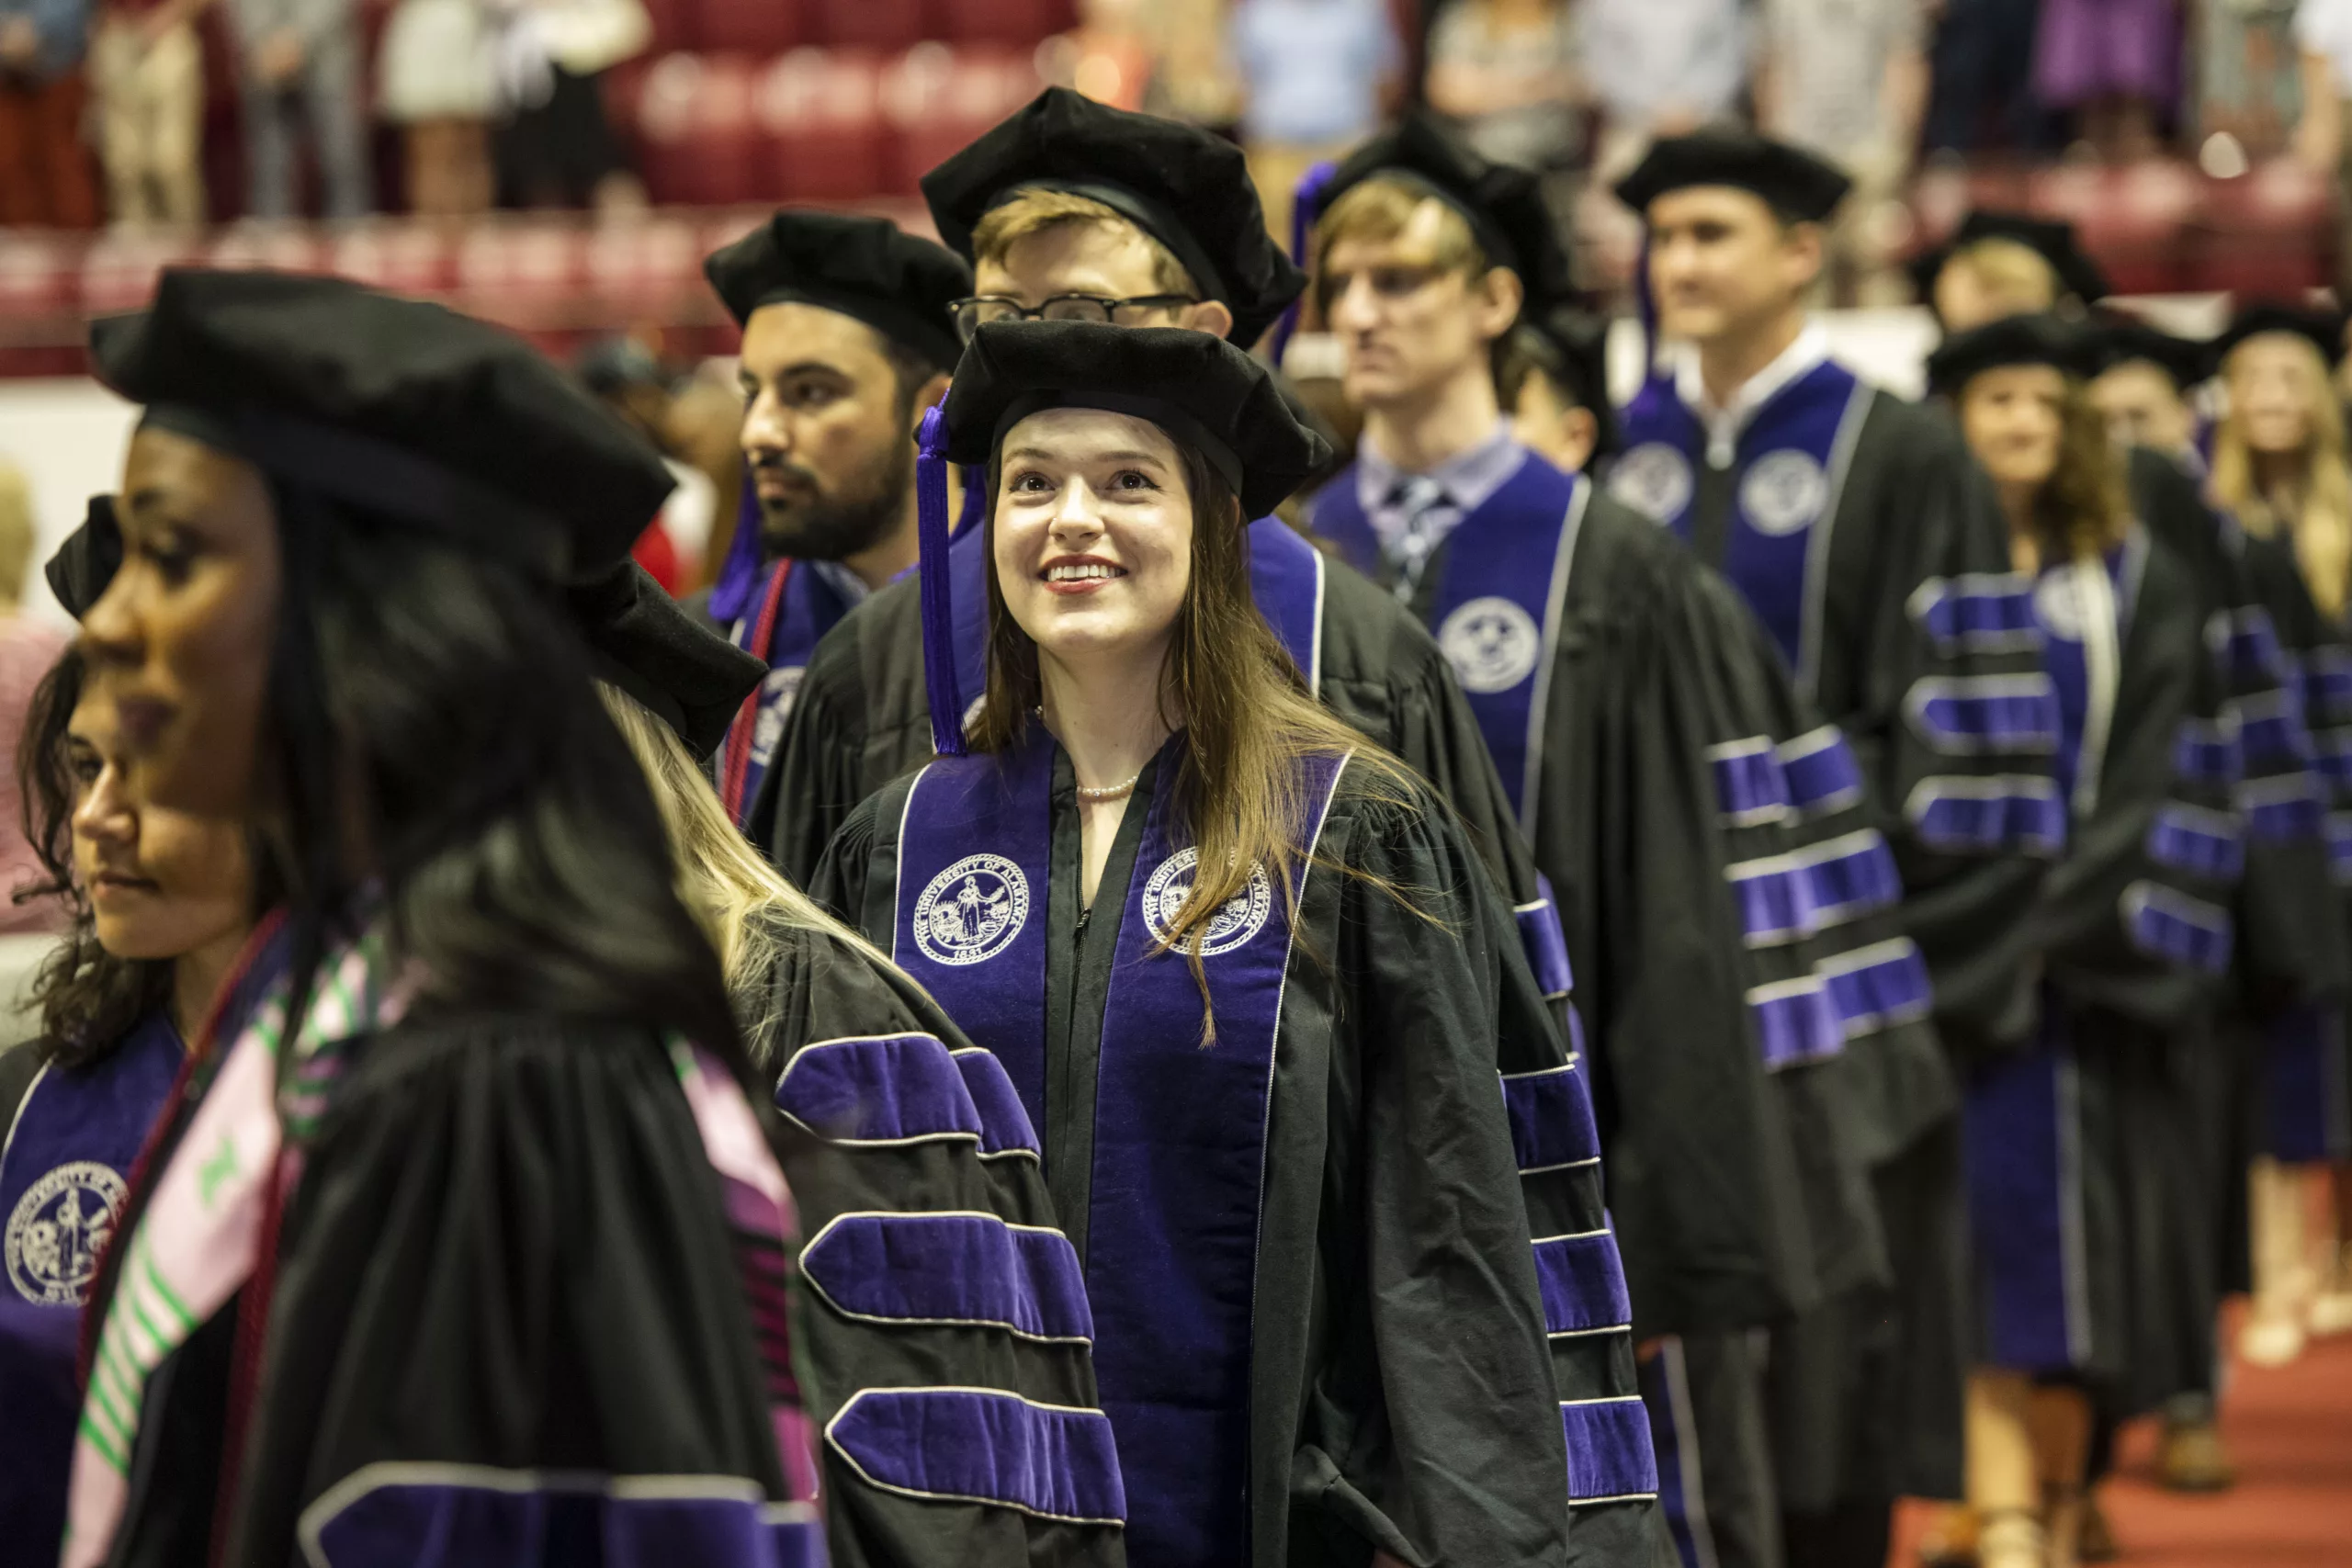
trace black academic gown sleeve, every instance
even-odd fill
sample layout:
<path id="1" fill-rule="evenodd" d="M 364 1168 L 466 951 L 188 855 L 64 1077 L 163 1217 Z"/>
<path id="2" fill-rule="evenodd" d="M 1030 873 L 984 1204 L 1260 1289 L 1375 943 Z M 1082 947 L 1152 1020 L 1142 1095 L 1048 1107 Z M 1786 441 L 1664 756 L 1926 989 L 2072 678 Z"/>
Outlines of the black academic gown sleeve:
<path id="1" fill-rule="evenodd" d="M 821 1427 L 863 1390 L 947 1386 L 1002 1391 L 1040 1404 L 1093 1408 L 1098 1399 L 1087 1345 L 1047 1342 L 982 1327 L 879 1322 L 843 1311 L 820 1289 L 799 1295 L 795 1360 L 806 1406 Z M 775 961 L 746 1011 L 754 1063 L 778 1083 L 778 1102 L 787 1114 L 803 1103 L 793 1092 L 792 1066 L 802 1052 L 827 1043 L 893 1035 L 924 1035 L 952 1053 L 969 1051 L 972 1044 L 913 981 L 846 931 L 794 925 L 766 915 Z M 784 1162 L 805 1238 L 814 1239 L 846 1214 L 981 1213 L 1021 1226 L 1053 1227 L 1056 1220 L 1035 1157 L 982 1157 L 978 1143 L 955 1139 L 868 1143 L 826 1135 L 811 1127 L 788 1145 Z M 1124 1561 L 1116 1528 L 1034 1517 L 1002 1506 L 906 1496 L 874 1483 L 829 1442 L 823 1451 L 832 1563 L 886 1568 L 993 1563 L 1108 1564 Z"/>
<path id="2" fill-rule="evenodd" d="M 45 1060 L 44 1042 L 37 1038 L 0 1050 L 0 1137 L 5 1137 L 6 1129 L 13 1125 L 16 1114 Z"/>
<path id="3" fill-rule="evenodd" d="M 1845 732 L 1873 790 L 1879 826 L 1896 855 L 1905 892 L 1901 928 L 1919 944 L 1934 981 L 1936 1022 L 1945 1048 L 1962 1057 L 2023 1041 L 2032 1022 L 2032 962 L 2019 910 L 2030 908 L 2048 867 L 2047 857 L 2013 849 L 1965 853 L 1928 844 L 1918 834 L 1915 806 L 1932 779 L 2049 775 L 2048 757 L 1992 750 L 1962 756 L 1938 750 L 1905 711 L 1925 681 L 2038 676 L 2039 654 L 2024 648 L 1991 649 L 1933 637 L 1920 618 L 1921 585 L 2011 574 L 2007 526 L 1990 485 L 1945 411 L 1881 394 L 1874 399 L 1856 444 L 1833 540 L 1815 699 L 1826 717 Z M 1892 1133 L 1899 1145 L 1950 1113 L 1951 1086 L 1922 1084 Z"/>
<path id="4" fill-rule="evenodd" d="M 694 1498 L 783 1498 L 775 1434 L 725 1204 L 665 1047 L 653 1034 L 624 1025 L 487 1017 L 417 1021 L 373 1039 L 338 1088 L 281 1222 L 270 1315 L 224 1561 L 238 1565 L 323 1561 L 319 1533 L 348 1529 L 383 1562 L 471 1552 L 498 1539 L 509 1562 L 567 1561 L 560 1529 L 526 1555 L 516 1528 L 567 1472 L 596 1501 L 593 1527 L 622 1532 L 649 1507 L 616 1478 L 667 1478 Z M 159 1566 L 204 1561 L 221 1443 L 231 1313 L 223 1312 L 163 1368 L 133 1462 L 134 1502 L 114 1561 Z M 447 1500 L 448 1511 L 384 1499 L 404 1485 Z"/>

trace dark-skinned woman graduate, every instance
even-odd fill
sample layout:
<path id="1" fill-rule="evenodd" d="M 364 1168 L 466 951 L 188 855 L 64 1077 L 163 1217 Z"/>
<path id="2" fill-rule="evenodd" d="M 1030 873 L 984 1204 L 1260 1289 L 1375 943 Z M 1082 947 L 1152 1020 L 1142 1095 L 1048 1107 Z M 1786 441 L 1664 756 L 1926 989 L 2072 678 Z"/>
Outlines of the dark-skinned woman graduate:
<path id="1" fill-rule="evenodd" d="M 0 1218 L 6 1218 L 6 1283 L 0 1291 L 0 1537 L 51 1562 L 63 1528 L 68 1472 L 81 1402 L 75 1362 L 81 1307 L 124 1196 L 127 1175 L 176 1076 L 190 1034 L 254 924 L 257 904 L 244 834 L 237 825 L 138 807 L 125 792 L 120 768 L 96 749 L 79 653 L 69 650 L 37 687 L 16 752 L 28 837 L 44 876 L 15 896 L 57 896 L 72 921 L 33 983 L 40 1035 L 0 1055 Z M 47 576 L 62 605 L 78 618 L 120 558 L 110 495 L 93 498 L 90 517 L 51 561 Z"/>
<path id="2" fill-rule="evenodd" d="M 2211 1023 L 2233 948 L 2232 891 L 2244 868 L 2246 829 L 2211 751 L 2237 743 L 2222 716 L 2222 671 L 2207 653 L 2203 598 L 2186 564 L 2130 515 L 2125 469 L 2084 389 L 2085 346 L 2078 329 L 2047 315 L 2006 318 L 1951 337 L 1929 361 L 1931 384 L 1952 398 L 1962 432 L 2001 498 L 2017 570 L 2030 574 L 2060 723 L 2056 773 L 2069 807 L 2069 843 L 2030 919 L 2041 970 L 2037 1029 L 2022 1048 L 1966 1064 L 1962 1131 L 1978 1322 L 1965 1416 L 1967 1493 L 1981 1527 L 1977 1556 L 1987 1568 L 2035 1568 L 2075 1562 L 2095 1399 L 2129 1386 L 2134 1362 L 2163 1353 L 2171 1325 L 2154 1304 L 2187 1303 L 2188 1336 L 2207 1344 L 2213 1304 L 2203 1183 L 2164 1182 L 2162 1167 L 2188 1164 L 2198 1138 L 2190 1058 L 2213 1048 Z"/>
<path id="3" fill-rule="evenodd" d="M 452 313 L 329 279 L 170 271 L 148 311 L 96 324 L 93 353 L 105 381 L 145 409 L 119 488 L 125 563 L 83 623 L 101 736 L 142 803 L 244 825 L 288 891 L 224 986 L 136 1178 L 85 1323 L 89 1379 L 69 1495 L 66 1564 L 412 1562 L 435 1552 L 511 1562 L 808 1562 L 821 1555 L 815 1431 L 795 1383 L 786 1296 L 793 1203 L 766 1134 L 716 953 L 679 897 L 657 807 L 601 704 L 559 583 L 616 564 L 669 486 L 654 457 L 516 339 Z M 967 1388 L 949 1409 L 877 1403 L 826 1440 L 966 1474 L 1012 1472 L 1040 1490 L 1019 1502 L 1066 1521 L 1115 1514 L 1115 1464 L 1102 1416 Z M 942 1509 L 990 1507 L 967 1485 Z M 1013 1467 L 982 1440 L 1026 1444 Z"/>
<path id="4" fill-rule="evenodd" d="M 943 459 L 987 466 L 989 656 L 984 705 L 969 737 L 944 727 L 936 761 L 858 807 L 826 855 L 816 891 L 882 944 L 1007 1066 L 1042 1140 L 1046 1179 L 1086 1269 L 1102 1388 L 1129 1489 L 1128 1559 L 1138 1565 L 1646 1562 L 1656 1481 L 1579 1059 L 1568 1054 L 1503 899 L 1447 808 L 1402 766 L 1316 705 L 1250 594 L 1243 530 L 1323 457 L 1253 359 L 1206 333 L 1073 322 L 981 324 L 925 437 L 927 550 L 946 547 Z M 933 660 L 932 714 L 960 716 L 968 705 L 946 659 Z M 927 578 L 926 634 L 953 631 L 944 574 Z"/>

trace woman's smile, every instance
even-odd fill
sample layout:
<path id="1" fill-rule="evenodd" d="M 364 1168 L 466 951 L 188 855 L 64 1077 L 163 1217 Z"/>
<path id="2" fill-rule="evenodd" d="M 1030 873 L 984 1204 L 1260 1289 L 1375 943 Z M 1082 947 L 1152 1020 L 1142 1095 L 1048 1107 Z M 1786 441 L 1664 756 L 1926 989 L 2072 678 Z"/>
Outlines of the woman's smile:
<path id="1" fill-rule="evenodd" d="M 1125 570 L 1110 561 L 1092 556 L 1061 556 L 1047 561 L 1038 576 L 1048 592 L 1064 596 L 1087 596 L 1128 575 Z"/>

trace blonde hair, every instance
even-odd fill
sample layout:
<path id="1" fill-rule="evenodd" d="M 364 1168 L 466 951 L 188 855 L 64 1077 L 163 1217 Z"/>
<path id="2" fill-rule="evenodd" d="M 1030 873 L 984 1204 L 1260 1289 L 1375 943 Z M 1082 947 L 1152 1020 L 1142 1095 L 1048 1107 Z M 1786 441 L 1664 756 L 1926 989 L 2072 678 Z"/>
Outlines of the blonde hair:
<path id="1" fill-rule="evenodd" d="M 1436 245 L 1427 263 L 1442 272 L 1458 272 L 1474 280 L 1486 275 L 1494 265 L 1478 242 L 1467 219 L 1422 187 L 1375 175 L 1351 186 L 1317 221 L 1312 239 L 1313 265 L 1318 299 L 1330 253 L 1343 239 L 1377 243 L 1394 241 L 1407 231 L 1425 207 L 1435 205 L 1440 214 L 1436 225 Z"/>
<path id="2" fill-rule="evenodd" d="M 1142 239 L 1151 257 L 1153 288 L 1159 293 L 1198 295 L 1201 285 L 1166 246 L 1110 206 L 1089 197 L 1052 189 L 1035 188 L 1023 190 L 983 216 L 972 233 L 976 265 L 1003 264 L 1011 248 L 1021 240 L 1060 228 L 1082 225 L 1115 226 Z"/>
<path id="3" fill-rule="evenodd" d="M 2302 473 L 2276 505 L 2256 485 L 2254 460 L 2234 406 L 2216 429 L 2210 480 L 2212 495 L 2250 534 L 2267 539 L 2286 535 L 2314 602 L 2332 618 L 2343 614 L 2352 582 L 2352 468 L 2347 468 L 2346 423 L 2324 361 L 2316 345 L 2296 334 L 2272 334 L 2290 344 L 2308 403 L 2309 435 L 2302 455 Z M 2246 344 L 2240 344 L 2223 362 L 2224 383 L 2233 376 Z"/>
<path id="4" fill-rule="evenodd" d="M 730 996 L 754 1066 L 770 1073 L 777 1069 L 771 1032 L 775 1021 L 771 978 L 786 929 L 815 931 L 880 958 L 864 939 L 828 914 L 766 861 L 738 830 L 684 742 L 666 724 L 617 687 L 599 682 L 604 704 L 645 773 L 670 842 L 677 894 L 707 934 L 721 961 Z"/>
<path id="5" fill-rule="evenodd" d="M 23 471 L 13 463 L 0 462 L 0 606 L 12 607 L 21 604 L 37 539 L 29 484 Z"/>
<path id="6" fill-rule="evenodd" d="M 1963 266 L 1973 275 L 1980 290 L 1999 307 L 1991 316 L 2045 312 L 2056 309 L 2063 290 L 2059 274 L 2044 255 L 2021 242 L 2001 236 L 1977 240 L 1955 251 L 1946 263 L 1946 270 Z"/>

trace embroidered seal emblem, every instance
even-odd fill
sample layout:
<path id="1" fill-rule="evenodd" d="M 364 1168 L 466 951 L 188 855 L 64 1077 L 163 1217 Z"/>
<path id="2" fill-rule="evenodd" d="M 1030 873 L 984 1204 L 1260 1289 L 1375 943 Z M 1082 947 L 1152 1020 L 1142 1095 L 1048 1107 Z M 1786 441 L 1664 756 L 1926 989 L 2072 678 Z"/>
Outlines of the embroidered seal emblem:
<path id="1" fill-rule="evenodd" d="M 1660 522 L 1671 521 L 1689 504 L 1694 488 L 1690 462 L 1678 448 L 1662 442 L 1642 444 L 1623 454 L 1611 469 L 1608 489 L 1620 500 Z"/>
<path id="2" fill-rule="evenodd" d="M 1264 925 L 1272 907 L 1272 885 L 1261 864 L 1252 864 L 1246 890 L 1232 897 L 1220 907 L 1201 936 L 1200 954 L 1204 958 L 1217 956 L 1249 942 Z M 1164 942 L 1192 891 L 1198 857 L 1197 849 L 1187 846 L 1161 863 L 1148 879 L 1141 901 L 1148 931 L 1156 940 Z"/>
<path id="3" fill-rule="evenodd" d="M 2034 609 L 2036 618 L 2050 636 L 2074 644 L 2084 640 L 2086 619 L 2086 596 L 2079 574 L 2084 569 L 2081 563 L 2071 562 L 2042 573 L 2034 589 Z"/>
<path id="4" fill-rule="evenodd" d="M 960 966 L 984 962 L 1004 950 L 1023 927 L 1029 909 L 1029 891 L 1024 874 L 1012 861 L 995 854 L 980 853 L 960 859 L 933 879 L 919 897 L 913 914 L 914 935 L 925 955 L 941 964 Z"/>
<path id="5" fill-rule="evenodd" d="M 127 1193 L 119 1173 L 100 1163 L 83 1161 L 58 1166 L 34 1182 L 22 1196 L 8 1218 L 3 1245 L 8 1281 L 23 1299 L 47 1306 L 75 1306 L 83 1303 Z"/>
<path id="6" fill-rule="evenodd" d="M 1439 629 L 1437 641 L 1464 690 L 1476 695 L 1508 691 L 1526 680 L 1535 668 L 1540 648 L 1540 631 L 1532 617 L 1519 604 L 1500 596 L 1485 596 L 1466 601 L 1447 615 Z"/>
<path id="7" fill-rule="evenodd" d="M 1760 457 L 1747 471 L 1741 482 L 1739 495 L 1741 512 L 1754 529 L 1770 536 L 1781 536 L 1798 532 L 1817 521 L 1828 499 L 1828 478 L 1820 464 L 1807 453 L 1795 450 L 1779 450 Z"/>
<path id="8" fill-rule="evenodd" d="M 752 761 L 762 768 L 769 764 L 794 705 L 805 674 L 805 667 L 788 666 L 772 669 L 764 678 L 760 705 L 756 712 L 752 748 Z"/>

